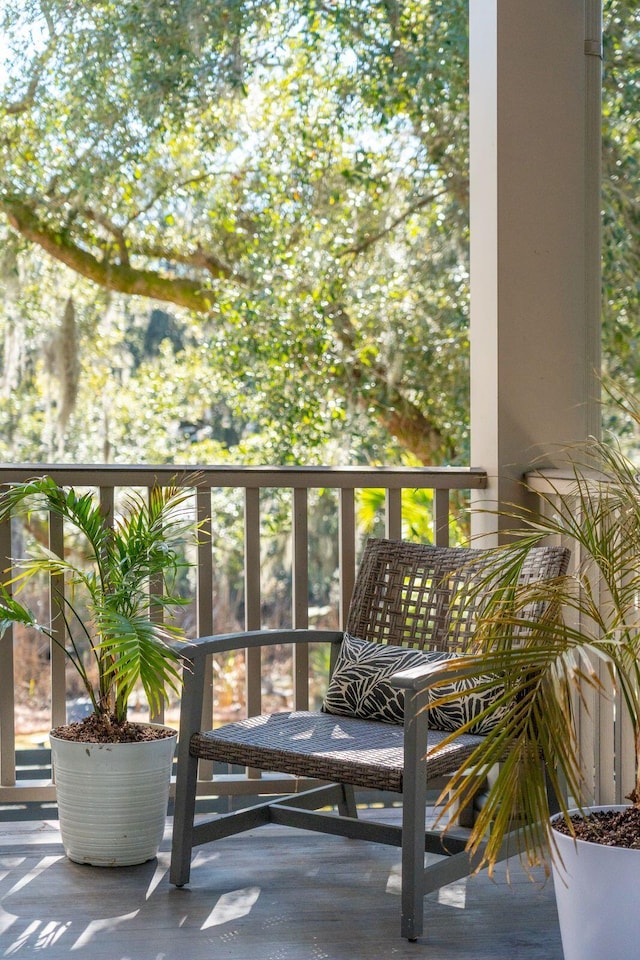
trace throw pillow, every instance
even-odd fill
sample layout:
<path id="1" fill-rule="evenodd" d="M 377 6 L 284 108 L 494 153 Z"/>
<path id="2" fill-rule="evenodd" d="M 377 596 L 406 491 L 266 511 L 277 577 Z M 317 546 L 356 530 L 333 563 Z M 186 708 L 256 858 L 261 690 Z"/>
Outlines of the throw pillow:
<path id="1" fill-rule="evenodd" d="M 447 659 L 455 659 L 457 654 L 438 651 L 419 651 L 397 646 L 387 646 L 362 640 L 345 633 L 341 647 L 322 707 L 324 712 L 400 724 L 404 723 L 404 691 L 393 687 L 388 678 L 400 671 Z M 492 678 L 484 676 L 454 682 L 437 688 L 433 693 L 430 707 L 429 726 L 450 732 L 478 716 L 502 694 L 500 683 L 492 684 Z M 499 723 L 506 710 L 502 709 L 489 717 L 480 718 L 468 731 L 477 734 L 485 734 Z M 454 692 L 460 693 L 459 698 L 443 704 L 440 698 Z"/>

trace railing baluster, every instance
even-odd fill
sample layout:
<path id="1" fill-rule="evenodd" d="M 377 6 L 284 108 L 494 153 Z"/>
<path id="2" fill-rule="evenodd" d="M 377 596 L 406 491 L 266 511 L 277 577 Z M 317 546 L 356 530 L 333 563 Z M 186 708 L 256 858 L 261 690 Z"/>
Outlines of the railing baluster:
<path id="1" fill-rule="evenodd" d="M 213 558 L 211 538 L 212 529 L 211 518 L 211 488 L 198 486 L 196 490 L 196 521 L 199 525 L 197 551 L 196 617 L 197 633 L 200 636 L 212 635 L 213 631 L 213 609 L 212 604 L 213 582 Z M 203 694 L 202 723 L 205 730 L 213 724 L 213 678 L 212 669 L 207 672 Z M 211 780 L 213 775 L 213 761 L 201 760 L 199 764 L 199 777 L 204 780 Z"/>
<path id="2" fill-rule="evenodd" d="M 10 787 L 14 786 L 16 778 L 15 759 L 15 702 L 13 628 L 9 627 L 0 642 L 0 785 Z M 12 567 L 11 562 L 11 519 L 7 518 L 0 525 L 0 554 L 3 579 L 7 570 L 6 580 L 10 579 Z M 6 589 L 12 594 L 12 588 L 9 584 Z"/>
<path id="3" fill-rule="evenodd" d="M 387 488 L 386 493 L 385 528 L 387 538 L 396 540 L 402 538 L 402 489 Z"/>
<path id="4" fill-rule="evenodd" d="M 434 543 L 438 546 L 449 546 L 449 514 L 450 494 L 449 489 L 435 489 L 433 493 L 434 529 Z"/>
<path id="5" fill-rule="evenodd" d="M 256 630 L 261 628 L 260 538 L 260 488 L 247 488 L 245 492 L 245 626 L 247 630 Z M 248 716 L 258 715 L 261 711 L 262 696 L 261 691 L 261 651 L 258 647 L 245 650 L 246 676 L 246 703 Z M 259 778 L 262 772 L 256 769 L 249 769 L 246 774 L 251 778 Z"/>
<path id="6" fill-rule="evenodd" d="M 209 487 L 198 487 L 196 494 L 196 520 L 199 528 L 197 549 L 197 591 L 196 595 L 197 615 L 197 629 L 200 636 L 210 635 L 213 631 L 212 591 L 213 587 L 213 558 L 211 537 L 212 533 L 211 514 L 211 491 Z"/>
<path id="7" fill-rule="evenodd" d="M 339 523 L 339 560 L 340 582 L 340 603 L 339 616 L 340 624 L 344 627 L 355 581 L 356 558 L 355 533 L 355 490 L 351 488 L 343 488 L 340 492 Z"/>
<path id="8" fill-rule="evenodd" d="M 149 597 L 162 595 L 165 587 L 163 574 L 160 571 L 150 576 L 148 585 Z M 151 602 L 149 611 L 151 621 L 157 624 L 162 624 L 164 620 L 164 612 L 162 606 L 156 602 Z M 163 724 L 165 715 L 164 703 L 161 703 L 156 710 L 150 703 L 149 708 L 149 722 Z M 151 489 L 147 489 L 147 502 L 149 503 Z"/>
<path id="9" fill-rule="evenodd" d="M 308 492 L 306 488 L 294 488 L 293 493 L 292 516 L 293 561 L 292 566 L 292 624 L 294 628 L 300 629 L 308 627 L 309 566 L 308 561 Z M 309 698 L 309 650 L 307 645 L 295 645 L 293 649 L 293 674 L 294 708 L 300 710 L 308 710 Z"/>
<path id="10" fill-rule="evenodd" d="M 256 630 L 261 628 L 260 538 L 260 488 L 247 488 L 245 496 L 245 626 L 247 630 Z M 247 676 L 246 686 L 247 712 L 250 717 L 261 712 L 261 653 L 259 649 L 251 649 L 246 652 Z"/>
<path id="11" fill-rule="evenodd" d="M 99 498 L 101 511 L 108 523 L 112 526 L 114 521 L 115 511 L 115 492 L 113 486 L 100 486 L 99 491 Z"/>

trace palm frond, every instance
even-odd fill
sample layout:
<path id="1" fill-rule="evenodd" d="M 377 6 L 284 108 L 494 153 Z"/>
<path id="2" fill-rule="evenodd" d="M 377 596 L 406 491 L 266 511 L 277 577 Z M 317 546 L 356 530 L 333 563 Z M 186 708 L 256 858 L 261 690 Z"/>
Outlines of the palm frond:
<path id="1" fill-rule="evenodd" d="M 152 709 L 158 709 L 167 690 L 180 690 L 180 658 L 168 642 L 184 635 L 170 620 L 175 608 L 187 602 L 176 587 L 182 570 L 191 565 L 184 550 L 196 540 L 198 526 L 195 521 L 191 489 L 174 485 L 152 487 L 147 498 L 133 491 L 111 525 L 93 494 L 60 487 L 48 476 L 7 487 L 0 497 L 0 520 L 13 516 L 29 516 L 34 511 L 45 511 L 60 518 L 80 535 L 84 542 L 84 558 L 79 564 L 59 556 L 42 546 L 34 556 L 17 562 L 18 571 L 11 582 L 19 592 L 32 578 L 42 573 L 63 578 L 64 589 L 56 596 L 68 643 L 61 643 L 57 634 L 39 625 L 29 611 L 14 600 L 6 589 L 0 595 L 0 630 L 15 621 L 42 630 L 63 647 L 88 690 L 97 712 L 115 711 L 119 720 L 125 719 L 127 702 L 137 683 L 141 683 Z M 74 624 L 79 623 L 98 666 L 97 688 L 92 691 L 81 651 L 74 637 Z M 74 598 L 76 593 L 82 597 L 90 619 L 83 621 Z M 168 621 L 166 627 L 153 622 L 149 615 L 152 608 Z"/>
<path id="2" fill-rule="evenodd" d="M 166 688 L 178 693 L 180 685 L 180 658 L 176 649 L 168 643 L 174 634 L 143 616 L 125 617 L 109 609 L 98 611 L 99 626 L 103 639 L 96 649 L 104 656 L 109 664 L 105 668 L 105 675 L 110 678 L 118 689 L 118 695 L 126 700 L 133 692 L 139 681 L 142 685 L 151 708 L 157 710 L 161 707 Z"/>
<path id="3" fill-rule="evenodd" d="M 0 638 L 5 635 L 6 631 L 15 623 L 19 623 L 50 636 L 50 630 L 45 625 L 39 624 L 30 610 L 14 599 L 3 584 L 0 584 Z"/>
<path id="4" fill-rule="evenodd" d="M 471 850 L 482 850 L 481 863 L 495 863 L 504 838 L 515 825 L 520 826 L 521 851 L 526 863 L 546 862 L 553 844 L 549 813 L 548 785 L 552 788 L 564 816 L 568 816 L 566 796 L 579 806 L 585 798 L 584 762 L 577 737 L 574 711 L 578 705 L 585 712 L 596 698 L 616 696 L 617 717 L 622 709 L 629 715 L 637 744 L 640 736 L 640 484 L 637 467 L 625 457 L 618 445 L 592 440 L 573 451 L 567 478 L 556 484 L 545 476 L 548 492 L 540 495 L 540 511 L 523 511 L 520 506 L 508 505 L 496 513 L 513 521 L 509 541 L 492 552 L 486 570 L 469 589 L 473 598 L 484 597 L 473 648 L 468 659 L 444 662 L 438 676 L 440 685 L 448 682 L 447 674 L 461 667 L 477 677 L 499 676 L 506 692 L 485 710 L 485 718 L 500 709 L 500 720 L 453 776 L 444 801 L 446 812 L 473 799 L 478 779 L 493 769 L 492 782 L 469 839 Z M 575 564 L 568 575 L 527 583 L 522 576 L 530 549 L 551 540 L 570 544 Z"/>

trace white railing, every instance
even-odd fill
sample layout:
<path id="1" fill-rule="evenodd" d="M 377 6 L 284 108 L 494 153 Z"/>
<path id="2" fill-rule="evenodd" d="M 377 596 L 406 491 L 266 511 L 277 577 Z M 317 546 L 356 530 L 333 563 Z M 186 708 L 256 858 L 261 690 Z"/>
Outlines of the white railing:
<path id="1" fill-rule="evenodd" d="M 358 503 L 363 491 L 382 490 L 383 513 L 375 533 L 397 539 L 403 535 L 403 491 L 432 491 L 432 516 L 426 538 L 440 545 L 448 545 L 454 514 L 461 505 L 452 498 L 486 486 L 486 471 L 470 468 L 398 468 L 260 467 L 98 466 L 44 465 L 0 465 L 0 482 L 5 485 L 48 473 L 60 484 L 96 489 L 106 512 L 112 512 L 121 490 L 172 482 L 194 487 L 194 509 L 204 527 L 195 562 L 196 583 L 192 629 L 197 635 L 208 635 L 221 629 L 212 601 L 216 593 L 216 550 L 224 547 L 225 522 L 220 523 L 220 499 L 233 506 L 227 511 L 244 539 L 243 588 L 244 629 L 258 629 L 266 625 L 305 628 L 313 615 L 309 601 L 314 551 L 333 549 L 336 557 L 337 587 L 333 627 L 341 625 L 349 603 L 364 533 L 358 517 Z M 0 804 L 53 800 L 54 796 L 45 748 L 28 753 L 37 778 L 30 778 L 16 761 L 16 712 L 20 702 L 14 683 L 16 660 L 20 655 L 9 629 L 0 642 Z M 270 512 L 276 508 L 282 515 L 285 500 L 288 505 L 288 562 L 291 585 L 289 623 L 264 623 L 263 592 L 264 543 Z M 49 727 L 66 722 L 68 693 L 64 653 L 52 643 L 43 667 L 49 671 L 50 698 Z M 219 796 L 257 792 L 254 776 L 215 772 L 206 765 L 201 771 L 201 793 Z M 260 651 L 252 650 L 246 653 L 246 691 L 244 706 L 249 716 L 261 712 L 264 680 Z M 308 649 L 295 650 L 291 666 L 292 707 L 303 710 L 309 703 L 311 674 Z M 309 512 L 317 508 L 320 495 L 326 502 L 328 490 L 332 492 L 328 501 L 335 516 L 333 545 L 319 544 Z M 0 524 L 0 563 L 6 580 L 12 576 L 11 523 Z M 47 534 L 50 548 L 59 554 L 65 549 L 65 530 L 55 518 L 49 518 Z M 282 790 L 280 780 L 264 778 L 259 792 Z M 216 705 L 212 678 L 206 710 L 214 722 Z"/>
<path id="2" fill-rule="evenodd" d="M 574 709 L 584 773 L 584 801 L 602 805 L 623 803 L 635 784 L 635 759 L 634 736 L 628 714 L 619 700 L 605 666 L 601 664 L 599 672 L 601 690 L 597 691 L 592 687 L 585 687 L 581 696 L 575 698 Z M 541 471 L 527 475 L 527 484 L 532 491 L 544 497 L 542 510 L 547 509 L 557 495 L 570 498 L 575 487 L 575 478 L 571 474 L 559 469 Z M 563 545 L 572 549 L 572 565 L 577 565 L 581 559 L 575 543 L 568 539 Z"/>

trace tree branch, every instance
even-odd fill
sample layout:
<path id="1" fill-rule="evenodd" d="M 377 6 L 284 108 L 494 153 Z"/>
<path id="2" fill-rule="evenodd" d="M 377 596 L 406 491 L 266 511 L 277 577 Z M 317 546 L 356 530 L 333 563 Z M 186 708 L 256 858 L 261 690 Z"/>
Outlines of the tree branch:
<path id="1" fill-rule="evenodd" d="M 48 61 L 52 56 L 56 46 L 58 38 L 53 23 L 45 13 L 49 34 L 49 41 L 45 49 L 34 58 L 31 64 L 31 76 L 25 92 L 20 99 L 9 104 L 4 108 L 7 115 L 17 116 L 27 112 L 33 105 L 44 69 Z"/>
<path id="2" fill-rule="evenodd" d="M 404 212 L 393 218 L 389 224 L 383 229 L 374 234 L 368 236 L 358 244 L 353 245 L 340 253 L 340 256 L 352 255 L 356 256 L 365 251 L 370 247 L 385 237 L 414 213 L 428 205 L 438 198 L 446 193 L 444 189 L 440 191 L 435 191 L 427 196 L 419 199 L 408 207 Z"/>
<path id="3" fill-rule="evenodd" d="M 41 222 L 28 205 L 18 198 L 7 195 L 0 197 L 0 207 L 6 214 L 12 227 L 28 240 L 38 245 L 50 255 L 79 274 L 105 288 L 129 295 L 136 295 L 171 303 L 201 313 L 209 312 L 215 300 L 214 291 L 191 279 L 163 276 L 157 272 L 133 268 L 127 264 L 114 264 L 109 261 L 100 261 L 92 254 L 78 246 L 61 232 Z"/>
<path id="4" fill-rule="evenodd" d="M 241 283 L 246 283 L 246 277 L 235 272 L 233 268 L 211 253 L 206 251 L 198 244 L 192 252 L 186 253 L 160 246 L 139 241 L 136 243 L 135 252 L 148 257 L 177 263 L 205 270 L 215 279 L 231 279 Z"/>
<path id="5" fill-rule="evenodd" d="M 232 267 L 213 254 L 206 251 L 198 244 L 192 252 L 186 253 L 160 245 L 138 241 L 128 247 L 125 229 L 121 228 L 101 212 L 85 207 L 80 212 L 88 219 L 92 220 L 102 226 L 116 239 L 120 255 L 120 263 L 129 267 L 129 248 L 133 254 L 174 263 L 179 263 L 184 265 L 206 270 L 214 279 L 233 279 L 239 281 L 246 281 L 241 275 L 235 273 Z"/>
<path id="6" fill-rule="evenodd" d="M 448 448 L 441 429 L 400 388 L 391 383 L 386 371 L 381 364 L 365 365 L 357 358 L 356 333 L 349 315 L 341 304 L 334 304 L 329 313 L 336 336 L 349 355 L 347 367 L 350 379 L 358 384 L 366 384 L 367 389 L 358 393 L 358 403 L 366 410 L 371 410 L 384 428 L 395 437 L 425 465 L 441 462 L 444 456 L 455 458 L 455 450 Z"/>
<path id="7" fill-rule="evenodd" d="M 119 252 L 120 263 L 125 266 L 130 266 L 127 244 L 124 230 L 117 225 L 102 213 L 89 208 L 84 208 L 84 213 L 87 218 L 92 220 L 105 228 L 116 240 Z"/>

